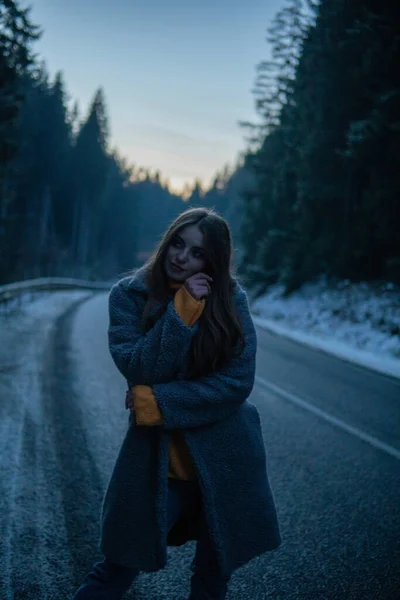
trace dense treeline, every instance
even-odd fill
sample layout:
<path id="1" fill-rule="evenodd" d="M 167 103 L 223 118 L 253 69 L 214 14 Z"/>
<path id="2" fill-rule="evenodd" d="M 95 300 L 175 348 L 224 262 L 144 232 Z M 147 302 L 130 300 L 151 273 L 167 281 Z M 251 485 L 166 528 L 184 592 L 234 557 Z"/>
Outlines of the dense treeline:
<path id="1" fill-rule="evenodd" d="M 268 31 L 273 51 L 272 61 L 259 64 L 255 90 L 257 108 L 262 118 L 262 126 L 251 129 L 251 139 L 255 146 L 246 159 L 256 178 L 256 185 L 246 198 L 242 231 L 244 248 L 242 270 L 249 282 L 284 283 L 288 292 L 323 272 L 331 278 L 368 279 L 388 278 L 400 281 L 400 236 L 398 232 L 400 205 L 400 18 L 397 3 L 345 0 L 326 0 L 305 6 L 300 0 L 287 0 Z"/>
<path id="2" fill-rule="evenodd" d="M 76 106 L 69 111 L 65 85 L 60 74 L 51 82 L 43 65 L 34 60 L 31 49 L 40 32 L 30 21 L 29 11 L 20 9 L 13 0 L 0 0 L 0 282 L 45 275 L 64 275 L 94 278 L 113 276 L 117 272 L 131 269 L 137 261 L 138 244 L 151 244 L 143 233 L 144 223 L 139 221 L 138 214 L 144 203 L 147 213 L 159 218 L 160 224 L 154 223 L 153 239 L 163 229 L 167 220 L 181 209 L 182 199 L 170 194 L 166 186 L 160 183 L 159 177 L 128 166 L 109 146 L 109 135 L 105 102 L 102 90 L 96 92 L 87 115 L 81 119 Z M 168 210 L 163 212 L 158 208 L 168 198 Z"/>
<path id="3" fill-rule="evenodd" d="M 394 3 L 379 3 L 374 0 L 323 0 L 319 2 L 287 0 L 268 30 L 273 60 L 258 64 L 255 91 L 256 105 L 262 124 L 250 126 L 249 150 L 234 169 L 224 168 L 206 191 L 198 180 L 183 198 L 173 194 L 158 172 L 152 173 L 128 164 L 111 146 L 104 92 L 98 89 L 86 116 L 70 103 L 61 73 L 52 81 L 32 51 L 41 31 L 30 20 L 29 10 L 21 10 L 15 0 L 0 0 L 0 283 L 37 276 L 64 275 L 97 278 L 111 277 L 130 269 L 145 259 L 169 221 L 187 206 L 212 206 L 227 217 L 234 232 L 241 272 L 248 283 L 283 283 L 289 292 L 322 272 L 332 278 L 367 279 L 390 279 L 400 281 L 400 237 L 397 232 L 400 209 L 400 19 Z"/>
<path id="4" fill-rule="evenodd" d="M 218 210 L 225 211 L 224 188 L 233 184 L 225 171 L 216 177 L 214 184 L 206 194 L 198 183 L 189 192 L 186 205 L 182 197 L 172 194 L 158 172 L 153 173 L 126 163 L 110 145 L 106 104 L 102 89 L 96 92 L 87 115 L 80 116 L 77 105 L 70 109 L 64 81 L 60 73 L 51 81 L 44 66 L 33 57 L 32 48 L 40 35 L 40 29 L 31 23 L 29 10 L 22 10 L 14 0 L 0 0 L 0 283 L 40 276 L 60 275 L 93 278 L 113 277 L 141 263 L 151 251 L 168 223 L 187 206 L 212 202 Z"/>

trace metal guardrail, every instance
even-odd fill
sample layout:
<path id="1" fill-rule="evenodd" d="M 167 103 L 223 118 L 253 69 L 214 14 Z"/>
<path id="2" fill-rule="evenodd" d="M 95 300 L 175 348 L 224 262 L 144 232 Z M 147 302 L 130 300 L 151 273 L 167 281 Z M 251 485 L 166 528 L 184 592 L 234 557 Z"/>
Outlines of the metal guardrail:
<path id="1" fill-rule="evenodd" d="M 32 294 L 37 292 L 70 290 L 109 291 L 114 282 L 105 282 L 87 281 L 78 279 L 66 278 L 38 278 L 4 285 L 0 287 L 0 304 L 7 303 L 26 294 Z"/>

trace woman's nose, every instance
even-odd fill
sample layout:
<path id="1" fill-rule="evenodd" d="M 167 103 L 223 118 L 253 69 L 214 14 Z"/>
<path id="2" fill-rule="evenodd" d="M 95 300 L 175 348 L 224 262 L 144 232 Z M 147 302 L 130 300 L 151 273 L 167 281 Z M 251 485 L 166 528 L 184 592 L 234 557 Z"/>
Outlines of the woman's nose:
<path id="1" fill-rule="evenodd" d="M 187 249 L 184 249 L 177 253 L 176 257 L 177 261 L 181 264 L 185 263 L 187 259 Z"/>

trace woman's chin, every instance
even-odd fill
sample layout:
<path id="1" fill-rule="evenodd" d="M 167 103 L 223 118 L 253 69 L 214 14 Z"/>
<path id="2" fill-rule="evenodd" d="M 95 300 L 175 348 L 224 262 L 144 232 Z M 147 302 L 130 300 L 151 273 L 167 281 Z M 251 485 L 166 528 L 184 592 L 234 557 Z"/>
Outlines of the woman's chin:
<path id="1" fill-rule="evenodd" d="M 177 282 L 184 282 L 186 279 L 186 273 L 184 272 L 178 273 L 167 267 L 166 271 L 168 279 Z"/>

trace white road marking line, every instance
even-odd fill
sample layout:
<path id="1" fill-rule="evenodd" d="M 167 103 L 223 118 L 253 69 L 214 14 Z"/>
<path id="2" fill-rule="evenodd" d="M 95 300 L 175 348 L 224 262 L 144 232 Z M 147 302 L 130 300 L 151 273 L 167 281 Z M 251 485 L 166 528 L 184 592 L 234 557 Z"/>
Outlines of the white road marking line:
<path id="1" fill-rule="evenodd" d="M 339 428 L 397 459 L 400 460 L 400 451 L 393 447 L 364 432 L 357 428 L 352 426 L 309 403 L 297 396 L 272 383 L 268 382 L 261 377 L 256 375 L 255 380 L 256 384 L 265 389 L 271 391 L 277 395 L 310 412 L 333 425 Z"/>

